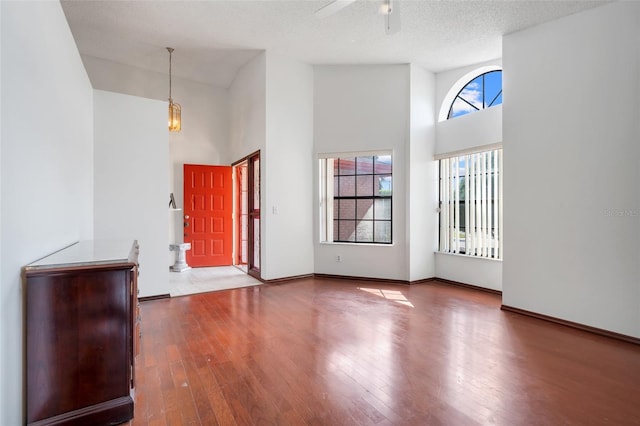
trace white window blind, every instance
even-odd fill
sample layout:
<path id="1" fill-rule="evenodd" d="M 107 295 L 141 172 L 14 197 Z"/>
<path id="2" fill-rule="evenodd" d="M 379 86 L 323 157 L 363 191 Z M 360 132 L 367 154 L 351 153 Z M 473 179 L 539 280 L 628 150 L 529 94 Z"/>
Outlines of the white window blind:
<path id="1" fill-rule="evenodd" d="M 502 176 L 503 160 L 502 149 L 492 150 L 455 156 L 440 159 L 440 251 L 450 253 L 466 254 L 472 256 L 499 259 L 503 259 L 502 188 Z"/>

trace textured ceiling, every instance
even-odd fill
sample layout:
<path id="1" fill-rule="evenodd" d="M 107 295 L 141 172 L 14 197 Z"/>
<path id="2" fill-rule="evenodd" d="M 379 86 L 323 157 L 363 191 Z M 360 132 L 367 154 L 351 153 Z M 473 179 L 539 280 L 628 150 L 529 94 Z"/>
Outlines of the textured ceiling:
<path id="1" fill-rule="evenodd" d="M 400 30 L 391 36 L 385 33 L 384 16 L 377 12 L 382 1 L 358 0 L 326 17 L 321 18 L 313 14 L 332 0 L 274 0 L 252 1 L 241 0 L 169 1 L 75 1 L 63 0 L 62 4 L 80 53 L 163 73 L 169 68 L 166 46 L 174 47 L 173 62 L 173 75 L 222 87 L 229 87 L 238 69 L 263 49 L 278 52 L 311 64 L 353 64 L 414 63 L 436 72 L 502 57 L 502 35 L 603 4 L 603 1 L 571 0 L 542 1 L 538 0 L 489 0 L 481 1 L 405 0 L 395 1 L 394 13 L 400 13 Z"/>

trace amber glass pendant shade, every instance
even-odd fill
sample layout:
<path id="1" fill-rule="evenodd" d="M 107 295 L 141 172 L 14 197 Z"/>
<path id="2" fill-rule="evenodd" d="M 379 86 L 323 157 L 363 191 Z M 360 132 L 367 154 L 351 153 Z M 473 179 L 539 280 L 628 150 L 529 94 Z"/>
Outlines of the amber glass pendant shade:
<path id="1" fill-rule="evenodd" d="M 171 100 L 169 101 L 168 118 L 168 127 L 170 132 L 179 132 L 181 129 L 181 108 L 180 104 L 175 103 Z"/>
<path id="2" fill-rule="evenodd" d="M 173 102 L 172 96 L 172 66 L 172 53 L 174 49 L 170 47 L 166 48 L 169 53 L 169 93 L 168 124 L 168 128 L 170 132 L 177 132 L 181 131 L 181 108 L 180 104 Z"/>

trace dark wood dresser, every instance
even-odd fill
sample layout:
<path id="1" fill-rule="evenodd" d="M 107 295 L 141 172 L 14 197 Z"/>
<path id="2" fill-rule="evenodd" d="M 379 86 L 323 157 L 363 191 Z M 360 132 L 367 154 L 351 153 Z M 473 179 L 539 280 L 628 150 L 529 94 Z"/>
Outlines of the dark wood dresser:
<path id="1" fill-rule="evenodd" d="M 129 421 L 133 416 L 134 365 L 139 336 L 139 317 L 137 297 L 138 255 L 139 250 L 137 242 L 107 241 L 82 241 L 24 267 L 26 303 L 26 404 L 28 425 L 111 425 Z"/>

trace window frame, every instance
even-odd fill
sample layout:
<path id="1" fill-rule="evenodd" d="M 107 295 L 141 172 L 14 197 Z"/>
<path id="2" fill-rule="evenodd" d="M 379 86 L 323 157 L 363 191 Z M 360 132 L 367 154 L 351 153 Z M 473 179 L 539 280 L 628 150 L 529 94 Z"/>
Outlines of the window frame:
<path id="1" fill-rule="evenodd" d="M 319 155 L 320 207 L 320 243 L 346 244 L 386 246 L 393 245 L 393 194 L 394 190 L 393 181 L 393 151 L 375 151 L 373 152 L 346 152 L 325 154 Z M 357 190 L 358 184 L 354 185 L 354 195 L 338 195 L 334 193 L 334 188 L 339 188 L 340 177 L 351 177 L 356 181 L 358 176 L 370 176 L 372 180 L 372 195 L 358 195 Z M 336 239 L 335 227 L 342 220 L 353 220 L 355 224 L 353 236 L 353 240 Z M 354 218 L 344 219 L 336 216 L 335 200 L 354 200 Z M 371 219 L 358 219 L 357 200 L 372 200 L 371 207 L 374 211 Z M 336 167 L 336 162 L 341 160 L 354 159 L 354 174 L 333 174 Z M 390 194 L 375 194 L 375 187 L 376 177 L 384 177 L 389 176 L 391 181 Z M 388 218 L 381 219 L 375 218 L 376 200 L 389 200 L 389 213 Z M 357 232 L 358 226 L 362 221 L 371 222 L 372 232 L 372 239 L 358 240 Z M 389 241 L 376 241 L 376 223 L 389 222 Z M 372 158 L 372 169 L 370 173 L 357 172 L 358 158 L 368 158 Z M 376 157 L 384 157 L 389 157 L 389 171 L 376 172 Z M 335 178 L 339 178 L 336 184 Z"/>
<path id="2" fill-rule="evenodd" d="M 438 252 L 442 253 L 463 255 L 471 257 L 499 260 L 503 260 L 503 176 L 504 172 L 503 163 L 504 156 L 501 144 L 497 144 L 467 151 L 438 155 L 439 184 L 438 203 Z M 460 191 L 463 177 L 465 192 L 463 201 Z M 474 159 L 473 166 L 469 159 L 480 155 L 480 159 Z M 464 168 L 460 168 L 461 158 L 465 159 Z M 464 228 L 464 239 L 460 239 L 460 234 Z M 489 160 L 486 164 L 481 164 L 485 160 Z M 489 193 L 494 195 L 487 197 Z"/>
<path id="3" fill-rule="evenodd" d="M 438 122 L 442 122 L 447 121 L 449 110 L 457 95 L 466 85 L 481 74 L 491 71 L 503 71 L 502 64 L 485 65 L 474 69 L 459 77 L 450 87 L 440 104 L 438 115 Z"/>
<path id="4" fill-rule="evenodd" d="M 457 92 L 450 104 L 446 119 L 448 120 L 469 114 L 502 104 L 493 104 L 503 93 L 502 84 L 502 69 L 496 69 L 482 72 L 471 79 Z M 479 77 L 482 77 L 482 108 L 479 108 L 460 95 L 469 85 Z M 485 81 L 486 75 L 500 72 L 500 80 L 501 82 L 499 91 L 487 106 L 485 96 L 486 91 L 485 89 L 486 85 Z M 454 105 L 458 99 L 471 106 L 476 111 L 471 111 L 453 118 L 452 115 Z"/>

